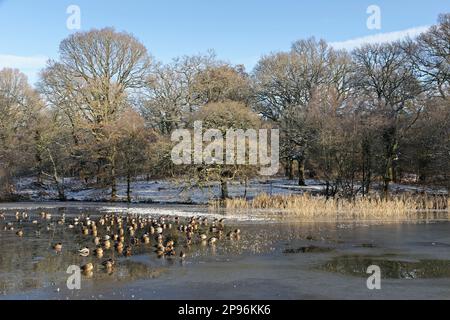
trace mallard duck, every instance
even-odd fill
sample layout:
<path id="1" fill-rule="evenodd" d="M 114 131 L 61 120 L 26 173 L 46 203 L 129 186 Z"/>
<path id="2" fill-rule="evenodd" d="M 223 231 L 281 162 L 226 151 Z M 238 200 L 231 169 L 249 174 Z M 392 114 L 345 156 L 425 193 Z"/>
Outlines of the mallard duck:
<path id="1" fill-rule="evenodd" d="M 142 238 L 142 242 L 145 244 L 149 244 L 150 242 L 150 236 L 148 234 L 144 234 Z"/>
<path id="2" fill-rule="evenodd" d="M 180 257 L 181 259 L 185 259 L 186 255 L 182 250 L 180 253 Z"/>
<path id="3" fill-rule="evenodd" d="M 137 246 L 139 245 L 139 240 L 137 239 L 138 238 L 132 237 L 130 242 L 131 242 L 132 245 Z"/>
<path id="4" fill-rule="evenodd" d="M 174 245 L 174 241 L 173 240 L 169 240 L 168 242 L 167 240 L 166 246 L 169 247 L 173 247 Z"/>
<path id="5" fill-rule="evenodd" d="M 156 250 L 156 255 L 157 253 L 158 258 L 162 258 L 165 254 L 165 251 L 163 250 Z"/>
<path id="6" fill-rule="evenodd" d="M 87 264 L 82 266 L 81 269 L 84 273 L 89 273 L 93 271 L 94 267 L 92 263 L 87 263 Z"/>
<path id="7" fill-rule="evenodd" d="M 129 257 L 132 255 L 132 250 L 131 246 L 127 246 L 124 251 L 124 256 Z"/>
<path id="8" fill-rule="evenodd" d="M 90 252 L 89 248 L 88 247 L 84 247 L 86 248 L 83 248 L 78 251 L 80 255 L 80 256 L 85 257 L 89 256 Z"/>
<path id="9" fill-rule="evenodd" d="M 167 256 L 174 256 L 176 255 L 176 251 L 172 248 L 168 247 L 167 249 L 166 247 L 165 254 Z"/>
<path id="10" fill-rule="evenodd" d="M 58 252 L 60 252 L 62 249 L 62 243 L 58 243 L 53 245 L 53 249 Z"/>
<path id="11" fill-rule="evenodd" d="M 115 246 L 117 250 L 123 250 L 124 246 L 123 242 L 117 242 Z"/>
<path id="12" fill-rule="evenodd" d="M 110 240 L 105 240 L 103 243 L 104 248 L 107 250 L 109 250 L 111 248 L 111 244 Z"/>
<path id="13" fill-rule="evenodd" d="M 111 271 L 115 265 L 115 261 L 111 259 L 105 261 L 101 264 L 106 268 L 107 271 Z"/>
<path id="14" fill-rule="evenodd" d="M 97 247 L 99 248 L 96 248 L 95 253 L 97 257 L 101 258 L 103 256 L 104 252 L 102 248 L 101 247 Z"/>
<path id="15" fill-rule="evenodd" d="M 16 234 L 18 237 L 23 237 L 24 232 L 23 231 L 22 229 L 21 229 L 17 231 Z"/>

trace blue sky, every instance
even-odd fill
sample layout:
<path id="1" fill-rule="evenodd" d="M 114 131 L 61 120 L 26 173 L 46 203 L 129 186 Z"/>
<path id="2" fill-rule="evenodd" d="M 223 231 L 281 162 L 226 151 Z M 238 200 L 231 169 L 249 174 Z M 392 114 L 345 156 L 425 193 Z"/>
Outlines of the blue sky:
<path id="1" fill-rule="evenodd" d="M 233 63 L 246 65 L 248 69 L 252 68 L 261 55 L 278 50 L 287 50 L 293 41 L 312 36 L 324 39 L 339 47 L 352 47 L 362 42 L 391 40 L 408 34 L 414 34 L 435 23 L 439 13 L 450 12 L 450 0 L 407 1 L 403 0 L 342 0 L 338 1 L 326 0 L 219 0 L 129 0 L 125 2 L 117 0 L 0 0 L 0 67 L 17 67 L 23 70 L 33 83 L 37 78 L 37 71 L 44 65 L 46 58 L 57 58 L 59 42 L 72 32 L 66 28 L 67 15 L 66 10 L 69 5 L 78 5 L 81 10 L 81 30 L 110 26 L 130 32 L 143 42 L 155 58 L 167 62 L 176 56 L 199 53 L 214 48 L 219 58 Z M 369 30 L 366 26 L 368 15 L 366 11 L 369 5 L 378 5 L 381 10 L 381 30 Z"/>

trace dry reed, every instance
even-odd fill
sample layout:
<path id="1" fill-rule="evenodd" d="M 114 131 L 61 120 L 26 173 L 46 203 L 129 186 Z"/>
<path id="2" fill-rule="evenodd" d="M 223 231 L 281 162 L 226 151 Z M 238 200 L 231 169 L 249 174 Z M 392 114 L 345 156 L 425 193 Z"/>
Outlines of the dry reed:
<path id="1" fill-rule="evenodd" d="M 263 210 L 269 210 L 309 220 L 337 218 L 346 219 L 377 220 L 399 220 L 416 218 L 433 213 L 438 213 L 448 218 L 450 205 L 450 200 L 447 196 L 439 195 L 426 195 L 414 196 L 405 194 L 401 196 L 391 198 L 387 200 L 378 196 L 372 197 L 360 197 L 352 200 L 333 198 L 326 199 L 325 197 L 317 196 L 312 196 L 308 194 L 296 195 L 278 195 L 272 196 L 265 194 L 260 194 L 253 199 L 248 201 L 242 198 L 228 199 L 224 201 L 214 201 L 210 203 L 210 208 L 216 209 L 223 208 L 230 211 Z"/>

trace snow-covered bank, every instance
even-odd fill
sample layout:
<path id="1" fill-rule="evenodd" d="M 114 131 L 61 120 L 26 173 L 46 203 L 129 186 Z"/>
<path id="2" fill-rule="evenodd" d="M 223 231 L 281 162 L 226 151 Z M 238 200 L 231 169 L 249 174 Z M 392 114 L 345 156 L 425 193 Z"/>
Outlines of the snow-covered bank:
<path id="1" fill-rule="evenodd" d="M 209 200 L 220 197 L 220 187 L 218 183 L 212 183 L 203 188 L 189 188 L 185 183 L 166 180 L 147 180 L 132 182 L 132 202 L 137 203 L 187 204 L 207 204 Z M 279 179 L 262 180 L 254 179 L 250 181 L 247 187 L 240 183 L 229 183 L 229 193 L 231 197 L 246 197 L 250 199 L 261 193 L 272 195 L 279 195 L 300 194 L 305 192 L 318 193 L 325 189 L 323 182 L 316 180 L 307 180 L 307 186 L 297 186 L 296 181 L 279 178 Z M 32 201 L 48 201 L 55 200 L 59 197 L 56 188 L 50 183 L 40 185 L 36 184 L 34 178 L 23 178 L 16 182 L 16 193 L 24 199 Z M 106 202 L 110 199 L 110 188 L 85 188 L 81 182 L 75 179 L 65 179 L 67 201 Z M 391 184 L 391 191 L 397 193 L 406 192 L 419 193 L 424 192 L 438 194 L 446 194 L 447 190 L 443 188 L 426 186 Z M 118 201 L 125 201 L 127 186 L 125 182 L 118 182 Z"/>

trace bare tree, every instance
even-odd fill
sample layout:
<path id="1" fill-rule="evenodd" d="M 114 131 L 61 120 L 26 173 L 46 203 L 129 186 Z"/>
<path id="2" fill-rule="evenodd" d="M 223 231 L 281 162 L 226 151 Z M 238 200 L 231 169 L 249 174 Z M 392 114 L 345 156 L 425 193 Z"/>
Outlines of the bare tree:
<path id="1" fill-rule="evenodd" d="M 448 97 L 450 88 L 450 14 L 444 14 L 439 17 L 438 24 L 432 27 L 426 32 L 417 37 L 415 40 L 408 40 L 404 45 L 405 50 L 412 65 L 417 72 L 420 79 L 424 84 L 431 95 L 437 95 L 443 98 Z"/>
<path id="2" fill-rule="evenodd" d="M 90 135 L 89 144 L 83 146 L 96 151 L 92 154 L 97 167 L 97 175 L 108 180 L 111 187 L 111 199 L 116 199 L 116 164 L 117 150 L 115 146 L 106 145 L 106 141 L 110 140 L 109 133 L 104 128 L 117 119 L 125 107 L 133 91 L 143 88 L 147 81 L 151 64 L 151 60 L 145 47 L 135 38 L 127 33 L 117 32 L 110 28 L 73 34 L 63 41 L 60 46 L 60 61 L 50 61 L 43 73 L 41 87 L 43 92 L 56 108 L 63 108 L 64 112 L 74 128 Z"/>
<path id="3" fill-rule="evenodd" d="M 301 40 L 294 43 L 290 52 L 284 53 L 276 53 L 262 58 L 255 69 L 253 78 L 256 101 L 256 110 L 268 119 L 280 123 L 283 137 L 282 142 L 283 153 L 289 167 L 292 167 L 292 161 L 296 160 L 298 164 L 298 171 L 299 185 L 305 185 L 305 165 L 307 158 L 307 153 L 313 134 L 306 125 L 308 114 L 308 106 L 315 93 L 329 86 L 334 86 L 341 100 L 348 94 L 348 82 L 346 78 L 349 70 L 349 56 L 344 52 L 337 52 L 327 45 L 325 41 L 317 41 L 312 38 L 307 40 Z"/>
<path id="4" fill-rule="evenodd" d="M 408 63 L 408 58 L 402 49 L 402 43 L 397 43 L 366 45 L 353 51 L 354 70 L 353 86 L 358 93 L 364 97 L 364 105 L 383 117 L 380 129 L 382 133 L 384 149 L 384 171 L 382 175 L 384 183 L 383 191 L 387 197 L 390 182 L 396 180 L 396 173 L 398 161 L 400 154 L 400 144 L 407 131 L 418 118 L 422 109 L 422 105 L 419 99 L 423 89 L 415 76 L 414 71 Z"/>
<path id="5" fill-rule="evenodd" d="M 242 103 L 230 101 L 225 102 L 211 103 L 206 105 L 197 112 L 194 116 L 194 120 L 202 120 L 202 125 L 204 130 L 211 129 L 220 130 L 222 137 L 227 137 L 227 130 L 243 130 L 252 129 L 257 131 L 262 126 L 259 117 L 249 108 Z M 228 185 L 228 181 L 241 180 L 246 180 L 250 177 L 256 175 L 258 167 L 256 165 L 230 164 L 225 161 L 226 157 L 226 148 L 223 144 L 223 154 L 215 154 L 214 157 L 223 160 L 212 164 L 205 164 L 194 166 L 189 170 L 190 174 L 195 185 L 201 186 L 213 181 L 219 181 L 221 189 L 221 200 L 229 198 Z M 249 155 L 247 151 L 246 158 L 248 160 Z"/>
<path id="6" fill-rule="evenodd" d="M 40 177 L 40 155 L 34 147 L 34 143 L 40 132 L 36 128 L 38 117 L 42 105 L 38 95 L 30 86 L 25 75 L 15 69 L 4 69 L 0 71 L 0 163 L 2 168 L 0 175 L 3 189 L 10 195 L 13 191 L 13 178 L 21 172 L 31 174 L 33 168 L 37 167 L 38 171 L 36 176 Z"/>

